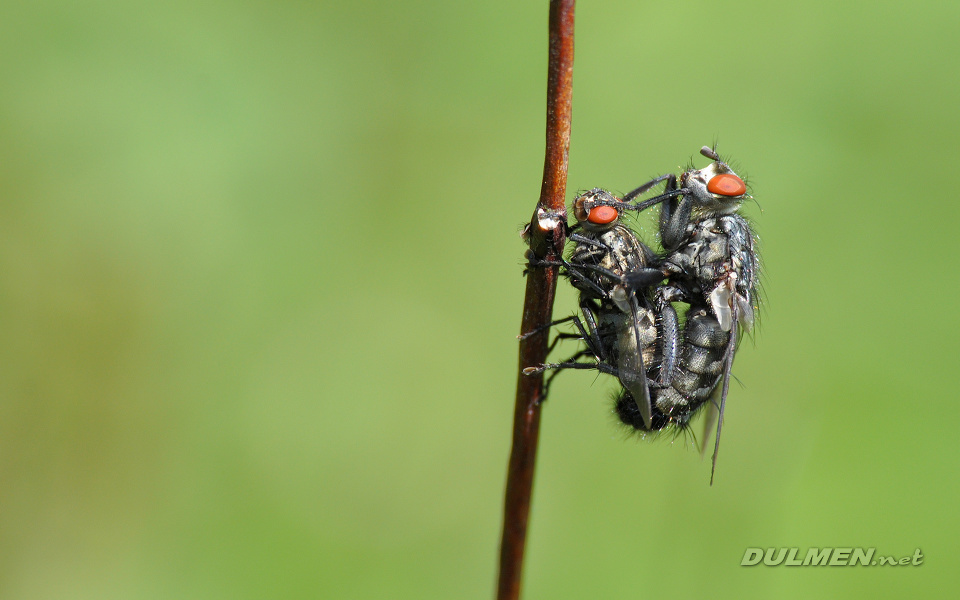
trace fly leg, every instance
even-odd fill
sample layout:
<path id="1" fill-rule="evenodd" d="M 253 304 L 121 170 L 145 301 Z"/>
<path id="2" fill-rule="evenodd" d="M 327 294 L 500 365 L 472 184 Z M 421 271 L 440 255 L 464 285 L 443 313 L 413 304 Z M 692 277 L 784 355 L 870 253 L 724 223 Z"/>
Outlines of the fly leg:
<path id="1" fill-rule="evenodd" d="M 575 315 L 560 320 L 554 323 L 573 322 L 580 335 L 562 333 L 558 335 L 558 339 L 581 338 L 587 347 L 579 351 L 565 361 L 558 363 L 549 363 L 535 367 L 528 367 L 523 370 L 524 375 L 531 375 L 541 373 L 547 370 L 555 371 L 545 380 L 543 397 L 545 401 L 548 396 L 549 388 L 554 378 L 564 369 L 593 369 L 612 374 L 618 374 L 617 370 L 607 364 L 607 353 L 601 341 L 596 316 L 596 307 L 592 301 L 586 299 L 581 302 L 581 309 L 586 325 Z M 585 363 L 577 362 L 581 357 L 592 355 L 596 362 Z M 556 338 L 551 350 L 558 340 Z"/>
<path id="2" fill-rule="evenodd" d="M 679 248 L 687 236 L 687 227 L 691 220 L 694 198 L 689 195 L 683 195 L 676 199 L 664 202 L 660 218 L 660 230 L 661 242 L 665 250 L 674 251 Z"/>
<path id="3" fill-rule="evenodd" d="M 678 189 L 676 176 L 672 174 L 668 174 L 659 177 L 641 186 L 625 195 L 623 200 L 623 204 L 617 206 L 617 208 L 642 211 L 657 204 L 663 203 L 665 207 L 676 197 L 683 195 L 684 190 Z M 664 193 L 635 204 L 629 204 L 629 202 L 663 180 L 667 181 Z"/>
<path id="4" fill-rule="evenodd" d="M 680 338 L 677 314 L 671 303 L 658 294 L 656 311 L 658 316 L 658 335 L 660 342 L 661 359 L 659 376 L 657 380 L 657 385 L 662 388 L 669 387 L 672 383 L 677 370 L 680 344 Z"/>
<path id="5" fill-rule="evenodd" d="M 528 263 L 528 268 L 535 267 L 558 266 L 563 268 L 567 277 L 576 280 L 589 287 L 595 293 L 597 297 L 604 298 L 608 296 L 608 292 L 590 279 L 585 275 L 584 271 L 589 271 L 601 274 L 616 283 L 620 283 L 622 279 L 618 274 L 606 268 L 600 266 L 583 263 L 571 263 L 564 259 L 557 261 L 553 261 L 539 260 L 531 258 Z"/>
<path id="6" fill-rule="evenodd" d="M 671 285 L 665 285 L 658 289 L 654 300 L 658 317 L 658 333 L 660 345 L 661 360 L 660 373 L 657 383 L 659 387 L 670 387 L 676 375 L 679 362 L 679 357 L 682 340 L 676 310 L 672 307 L 672 302 L 688 302 L 687 295 L 678 288 Z"/>

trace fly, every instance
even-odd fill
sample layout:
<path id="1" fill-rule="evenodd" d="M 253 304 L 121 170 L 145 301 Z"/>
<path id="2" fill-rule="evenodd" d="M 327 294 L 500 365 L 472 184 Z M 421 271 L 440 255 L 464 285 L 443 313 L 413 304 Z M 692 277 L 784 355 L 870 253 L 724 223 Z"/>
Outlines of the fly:
<path id="1" fill-rule="evenodd" d="M 655 295 L 659 303 L 682 302 L 689 304 L 684 329 L 678 341 L 682 346 L 679 363 L 671 385 L 655 393 L 655 403 L 665 412 L 675 411 L 684 424 L 721 386 L 717 428 L 712 462 L 711 483 L 715 469 L 725 406 L 738 338 L 743 329 L 751 329 L 758 301 L 758 281 L 759 259 L 749 222 L 737 212 L 743 200 L 749 197 L 745 183 L 711 148 L 704 146 L 700 153 L 714 162 L 702 169 L 689 169 L 681 175 L 678 190 L 676 179 L 669 175 L 661 210 L 659 230 L 665 254 L 659 263 L 668 282 L 658 287 Z M 620 413 L 622 418 L 632 415 L 627 407 Z"/>
<path id="2" fill-rule="evenodd" d="M 657 341 L 675 337 L 676 316 L 671 307 L 666 317 L 653 307 L 651 285 L 663 279 L 662 269 L 655 265 L 656 255 L 627 227 L 620 222 L 620 209 L 633 207 L 604 190 L 595 188 L 574 200 L 574 214 L 578 222 L 569 238 L 574 244 L 570 257 L 561 264 L 572 285 L 580 291 L 579 303 L 584 321 L 575 316 L 557 321 L 554 325 L 572 320 L 581 335 L 559 334 L 558 338 L 577 337 L 585 342 L 586 348 L 564 362 L 526 368 L 528 375 L 548 369 L 597 369 L 617 376 L 625 390 L 618 403 L 629 407 L 638 417 L 635 426 L 648 430 L 661 428 L 664 424 L 663 416 L 655 413 L 651 401 L 651 376 L 658 382 L 657 372 L 672 372 L 676 353 L 657 345 Z M 651 181 L 627 195 L 626 199 L 635 197 L 666 178 Z M 576 362 L 585 355 L 594 355 L 595 363 Z M 653 363 L 669 365 L 666 370 L 653 368 Z"/>

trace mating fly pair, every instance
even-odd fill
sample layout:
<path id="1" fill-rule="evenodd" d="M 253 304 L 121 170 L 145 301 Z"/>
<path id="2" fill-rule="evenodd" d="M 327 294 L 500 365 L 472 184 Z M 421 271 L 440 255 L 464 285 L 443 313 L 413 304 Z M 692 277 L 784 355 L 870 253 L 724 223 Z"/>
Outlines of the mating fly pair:
<path id="1" fill-rule="evenodd" d="M 586 346 L 566 361 L 525 369 L 528 375 L 550 369 L 594 369 L 617 376 L 624 388 L 617 400 L 616 411 L 621 421 L 643 432 L 661 431 L 671 425 L 683 429 L 702 406 L 719 393 L 719 415 L 713 459 L 715 466 L 732 365 L 740 332 L 752 326 L 757 302 L 758 257 L 748 221 L 737 212 L 743 199 L 748 198 L 746 185 L 711 148 L 703 147 L 700 153 L 714 161 L 704 169 L 687 169 L 678 180 L 673 174 L 658 177 L 624 196 L 622 200 L 597 187 L 578 197 L 573 204 L 577 221 L 568 238 L 574 247 L 568 259 L 560 263 L 571 284 L 580 292 L 579 304 L 584 320 L 575 316 L 553 323 L 574 322 L 579 334 L 558 333 L 558 338 L 581 338 Z M 663 252 L 659 255 L 641 242 L 633 230 L 619 222 L 623 210 L 642 210 L 661 203 L 659 234 Z M 665 180 L 665 192 L 642 202 L 632 201 Z M 673 302 L 687 304 L 681 330 Z M 579 362 L 590 356 L 594 362 Z"/>

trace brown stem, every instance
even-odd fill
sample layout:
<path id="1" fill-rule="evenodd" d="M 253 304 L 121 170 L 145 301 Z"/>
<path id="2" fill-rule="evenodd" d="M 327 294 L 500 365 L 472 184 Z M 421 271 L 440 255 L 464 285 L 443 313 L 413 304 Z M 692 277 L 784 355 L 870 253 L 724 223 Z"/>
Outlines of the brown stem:
<path id="1" fill-rule="evenodd" d="M 543 374 L 527 376 L 522 373 L 525 367 L 539 365 L 545 362 L 558 272 L 556 267 L 530 269 L 527 281 L 521 328 L 522 333 L 538 330 L 536 334 L 521 340 L 519 351 L 519 367 L 512 444 L 507 477 L 497 600 L 517 600 L 520 595 L 522 569 L 538 440 L 543 383 Z M 526 234 L 532 255 L 554 261 L 562 256 L 566 223 L 565 198 L 571 119 L 574 17 L 575 0 L 550 0 L 546 150 L 541 195 Z"/>

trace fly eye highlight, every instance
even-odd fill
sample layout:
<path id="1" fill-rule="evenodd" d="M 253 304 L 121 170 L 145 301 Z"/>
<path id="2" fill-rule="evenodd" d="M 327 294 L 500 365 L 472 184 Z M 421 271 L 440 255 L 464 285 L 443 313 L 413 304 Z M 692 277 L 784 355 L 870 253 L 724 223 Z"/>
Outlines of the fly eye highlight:
<path id="1" fill-rule="evenodd" d="M 742 179 L 735 175 L 730 173 L 718 174 L 710 180 L 707 185 L 707 190 L 711 193 L 719 195 L 732 197 L 744 195 L 746 192 L 746 186 Z"/>
<path id="2" fill-rule="evenodd" d="M 608 224 L 616 220 L 620 216 L 616 208 L 609 206 L 602 205 L 592 208 L 589 212 L 587 220 L 591 223 L 601 225 Z"/>

